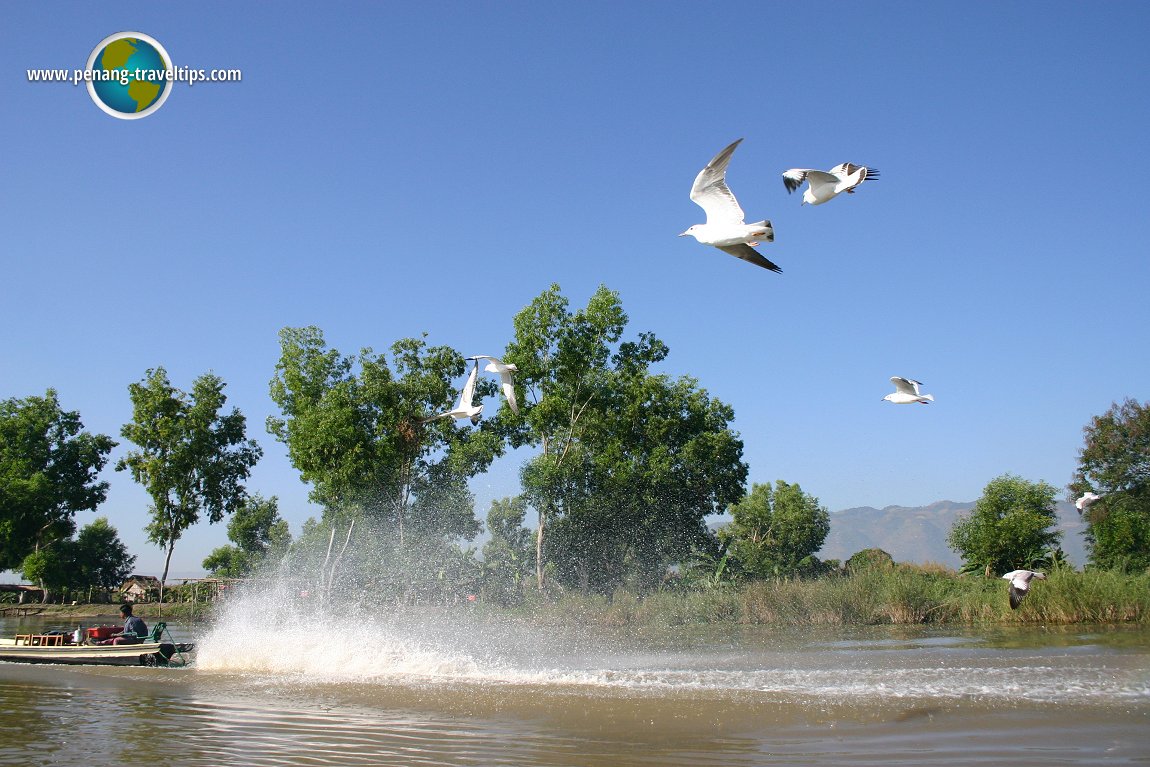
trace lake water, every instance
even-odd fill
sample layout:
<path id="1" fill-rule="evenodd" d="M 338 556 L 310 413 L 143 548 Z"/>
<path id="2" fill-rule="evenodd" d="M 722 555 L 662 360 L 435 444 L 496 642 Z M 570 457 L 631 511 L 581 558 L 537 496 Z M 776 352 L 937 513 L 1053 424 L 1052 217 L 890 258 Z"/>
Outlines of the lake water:
<path id="1" fill-rule="evenodd" d="M 188 669 L 0 665 L 0 765 L 79 765 L 147 764 L 180 767 L 234 765 L 530 765 L 627 767 L 631 765 L 957 765 L 1150 764 L 1150 631 L 1125 627 L 792 629 L 708 627 L 660 631 L 539 629 L 521 623 L 479 618 L 464 609 L 401 612 L 384 617 L 349 614 L 326 616 L 269 599 L 238 605 L 212 627 L 175 628 L 176 638 L 198 641 L 197 661 Z M 5 636 L 35 622 L 0 621 Z"/>

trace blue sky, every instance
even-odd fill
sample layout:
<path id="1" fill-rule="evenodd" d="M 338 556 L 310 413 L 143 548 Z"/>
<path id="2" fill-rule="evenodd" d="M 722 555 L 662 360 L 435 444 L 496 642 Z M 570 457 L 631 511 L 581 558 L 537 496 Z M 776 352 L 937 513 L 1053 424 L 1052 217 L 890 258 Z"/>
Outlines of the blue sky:
<path id="1" fill-rule="evenodd" d="M 511 337 L 513 315 L 555 281 L 576 308 L 601 284 L 619 292 L 634 334 L 651 330 L 671 347 L 665 373 L 695 376 L 712 395 L 734 406 L 752 482 L 795 481 L 830 509 L 975 500 L 988 481 L 1006 471 L 1063 488 L 1075 469 L 1084 424 L 1118 400 L 1150 398 L 1148 229 L 1150 192 L 1142 181 L 1150 103 L 1150 7 L 1142 3 L 673 3 L 420 3 L 119 5 L 75 3 L 6 6 L 0 49 L 5 116 L 0 125 L 0 209 L 4 225 L 0 296 L 0 397 L 25 397 L 53 386 L 90 429 L 118 438 L 131 413 L 126 387 L 162 364 L 180 389 L 211 369 L 266 451 L 248 487 L 277 497 L 294 530 L 316 513 L 282 446 L 263 431 L 281 327 L 315 324 L 345 354 L 419 334 L 468 354 L 499 354 Z M 97 42 L 124 29 L 147 33 L 164 45 L 177 67 L 242 69 L 242 83 L 179 85 L 159 111 L 138 121 L 118 121 L 94 106 L 83 86 L 27 82 L 28 68 L 81 68 Z M 742 136 L 727 179 L 751 219 L 771 218 L 777 239 L 762 249 L 785 273 L 771 274 L 676 234 L 705 218 L 687 196 L 694 175 L 718 150 Z M 779 174 L 789 167 L 828 168 L 845 160 L 882 169 L 854 195 L 813 208 L 786 192 Z M 108 470 L 107 515 L 138 558 L 138 571 L 160 573 L 163 552 L 145 542 L 147 496 L 127 475 Z M 172 575 L 196 576 L 206 552 L 226 542 L 225 526 L 200 524 L 175 547 Z M 482 519 L 492 498 L 515 493 L 522 454 L 511 454 L 473 482 Z M 928 407 L 885 404 L 891 374 L 918 378 L 937 401 Z"/>

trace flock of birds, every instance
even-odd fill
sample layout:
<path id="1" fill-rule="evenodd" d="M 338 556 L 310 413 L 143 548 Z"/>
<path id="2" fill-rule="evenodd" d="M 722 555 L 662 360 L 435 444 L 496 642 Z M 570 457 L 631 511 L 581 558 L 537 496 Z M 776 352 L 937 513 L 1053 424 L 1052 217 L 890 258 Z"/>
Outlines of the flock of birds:
<path id="1" fill-rule="evenodd" d="M 706 223 L 692 225 L 678 236 L 693 236 L 698 242 L 711 246 L 747 262 L 780 274 L 782 269 L 754 248 L 763 242 L 774 242 L 774 231 L 771 221 L 766 219 L 747 224 L 745 214 L 726 182 L 726 172 L 734 152 L 743 139 L 737 139 L 720 152 L 696 175 L 689 197 L 706 212 Z M 792 194 L 806 182 L 802 204 L 821 205 L 844 193 L 853 194 L 856 188 L 865 181 L 878 179 L 879 172 L 876 168 L 848 163 L 842 163 L 826 171 L 802 168 L 787 169 L 782 175 L 785 188 Z M 897 390 L 882 399 L 897 404 L 928 404 L 934 400 L 933 395 L 920 393 L 921 382 L 900 376 L 890 378 Z"/>
<path id="2" fill-rule="evenodd" d="M 691 226 L 678 236 L 692 236 L 700 243 L 711 246 L 747 262 L 780 274 L 782 269 L 755 249 L 760 243 L 774 241 L 774 230 L 770 220 L 765 219 L 747 224 L 745 214 L 726 182 L 726 171 L 735 150 L 743 139 L 739 138 L 720 152 L 698 173 L 691 188 L 690 198 L 706 212 L 706 223 Z M 802 204 L 821 205 L 844 193 L 851 194 L 865 181 L 878 179 L 877 168 L 842 162 L 828 171 L 794 168 L 783 171 L 783 181 L 788 193 L 794 193 L 806 182 Z M 473 425 L 478 423 L 484 406 L 473 402 L 480 360 L 488 361 L 483 371 L 499 375 L 503 393 L 513 413 L 518 414 L 513 375 L 517 367 L 488 355 L 476 355 L 465 359 L 474 362 L 454 408 L 422 420 L 423 424 L 442 418 L 469 419 Z M 893 375 L 890 379 L 896 390 L 881 399 L 896 404 L 928 404 L 934 401 L 933 395 L 920 392 L 921 381 Z M 1032 579 L 1045 580 L 1047 576 L 1040 572 L 1019 569 L 1006 574 L 1011 609 L 1016 609 L 1028 592 Z M 1088 491 L 1075 504 L 1080 514 L 1101 497 Z"/>
<path id="3" fill-rule="evenodd" d="M 713 246 L 740 259 L 780 274 L 782 269 L 753 248 L 763 242 L 773 242 L 774 234 L 772 223 L 766 219 L 749 224 L 745 224 L 745 214 L 726 182 L 726 172 L 732 156 L 742 139 L 738 139 L 720 152 L 699 172 L 691 188 L 690 198 L 706 212 L 706 223 L 692 226 L 678 236 L 692 236 L 700 243 Z M 782 175 L 787 192 L 794 192 L 805 182 L 809 185 L 803 194 L 803 204 L 820 205 L 844 193 L 852 193 L 865 180 L 878 178 L 878 169 L 843 162 L 828 171 L 809 169 L 788 169 Z"/>
<path id="4" fill-rule="evenodd" d="M 500 378 L 502 391 L 513 413 L 519 414 L 512 374 L 517 371 L 517 367 L 510 363 L 506 364 L 497 358 L 489 355 L 475 355 L 465 359 L 475 362 L 464 384 L 454 408 L 421 420 L 422 424 L 442 418 L 449 417 L 457 420 L 469 419 L 473 425 L 478 423 L 483 409 L 482 403 L 477 405 L 473 403 L 479 368 L 479 360 L 489 361 L 483 371 L 498 374 Z"/>

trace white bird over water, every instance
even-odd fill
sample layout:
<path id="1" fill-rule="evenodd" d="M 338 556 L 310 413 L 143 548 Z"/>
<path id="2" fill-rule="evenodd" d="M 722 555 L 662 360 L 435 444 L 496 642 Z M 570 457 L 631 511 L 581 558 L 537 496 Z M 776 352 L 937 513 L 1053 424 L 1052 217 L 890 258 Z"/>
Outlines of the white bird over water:
<path id="1" fill-rule="evenodd" d="M 473 360 L 487 360 L 488 364 L 484 368 L 484 372 L 497 373 L 500 377 L 502 390 L 513 413 L 518 414 L 518 410 L 512 373 L 517 371 L 516 365 L 512 363 L 504 364 L 497 358 L 485 355 L 475 355 L 466 359 Z"/>
<path id="2" fill-rule="evenodd" d="M 1031 580 L 1035 578 L 1042 580 L 1047 579 L 1044 573 L 1027 570 L 1015 570 L 1001 576 L 1009 581 L 1008 590 L 1011 609 L 1017 609 L 1022 600 L 1028 593 Z"/>
<path id="3" fill-rule="evenodd" d="M 921 394 L 919 388 L 923 384 L 915 380 L 897 376 L 893 376 L 889 379 L 896 386 L 896 391 L 883 397 L 883 401 L 889 401 L 895 404 L 908 404 L 917 402 L 927 404 L 935 399 L 932 394 Z"/>
<path id="4" fill-rule="evenodd" d="M 699 243 L 713 246 L 740 259 L 778 273 L 782 273 L 782 269 L 752 248 L 761 242 L 772 242 L 774 238 L 773 227 L 768 219 L 749 224 L 744 223 L 745 215 L 737 200 L 726 184 L 725 174 L 733 152 L 743 139 L 738 139 L 720 152 L 697 176 L 691 189 L 690 198 L 706 211 L 706 224 L 695 224 L 678 236 L 692 235 Z"/>
<path id="5" fill-rule="evenodd" d="M 843 163 L 827 171 L 808 169 L 789 169 L 782 174 L 788 192 L 795 192 L 805 180 L 809 184 L 803 195 L 803 204 L 819 205 L 832 199 L 841 193 L 854 193 L 855 188 L 865 180 L 878 180 L 879 169 L 847 163 Z"/>
<path id="6" fill-rule="evenodd" d="M 1083 513 L 1095 502 L 1101 499 L 1101 496 L 1091 491 L 1087 491 L 1074 502 L 1079 514 Z"/>
<path id="7" fill-rule="evenodd" d="M 456 419 L 469 418 L 473 425 L 478 423 L 483 408 L 483 404 L 473 405 L 474 392 L 478 374 L 478 363 L 476 363 L 469 374 L 460 395 L 459 401 L 453 409 L 422 420 L 421 423 L 426 423 L 440 418 L 449 417 Z"/>

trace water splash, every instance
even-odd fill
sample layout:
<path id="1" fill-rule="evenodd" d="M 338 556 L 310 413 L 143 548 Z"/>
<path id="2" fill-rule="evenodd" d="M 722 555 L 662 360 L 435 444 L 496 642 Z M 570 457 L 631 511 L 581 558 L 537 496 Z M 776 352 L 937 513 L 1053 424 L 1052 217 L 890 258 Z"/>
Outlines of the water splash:
<path id="1" fill-rule="evenodd" d="M 388 676 L 460 677 L 478 673 L 475 661 L 413 634 L 412 626 L 366 611 L 354 605 L 341 606 L 319 600 L 285 582 L 255 587 L 242 587 L 224 606 L 210 630 L 199 640 L 196 665 L 203 670 L 305 675 L 317 680 L 366 679 Z"/>
<path id="2" fill-rule="evenodd" d="M 905 701 L 976 700 L 1010 705 L 1022 701 L 1047 705 L 1099 702 L 1150 702 L 1150 679 L 1139 661 L 1086 646 L 1070 652 L 1056 649 L 1033 654 L 989 646 L 977 637 L 930 638 L 918 643 L 899 640 L 898 650 L 884 643 L 828 643 L 813 636 L 722 647 L 674 636 L 655 649 L 625 636 L 563 630 L 480 617 L 464 607 L 378 611 L 320 603 L 283 586 L 245 589 L 230 599 L 212 629 L 199 640 L 198 670 L 242 673 L 305 684 L 355 683 L 412 685 L 449 684 L 528 686 L 587 694 L 747 696 L 770 700 L 853 701 Z"/>

